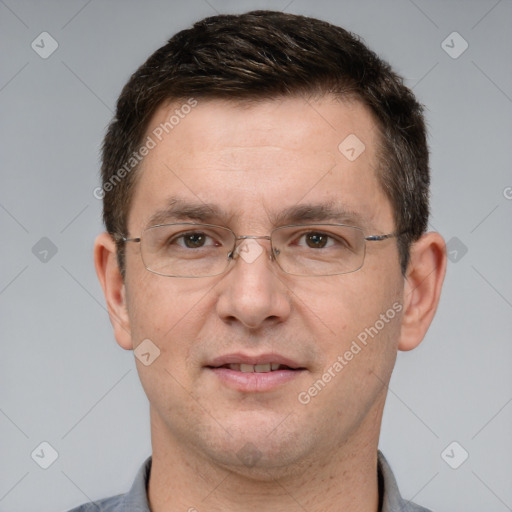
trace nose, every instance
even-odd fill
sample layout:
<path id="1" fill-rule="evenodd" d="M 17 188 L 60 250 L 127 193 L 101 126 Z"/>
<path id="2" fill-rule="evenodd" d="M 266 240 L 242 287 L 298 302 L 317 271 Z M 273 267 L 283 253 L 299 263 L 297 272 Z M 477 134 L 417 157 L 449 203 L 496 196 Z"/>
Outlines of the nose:
<path id="1" fill-rule="evenodd" d="M 283 322 L 288 318 L 291 310 L 290 295 L 286 286 L 279 274 L 279 269 L 270 256 L 270 244 L 254 238 L 246 238 L 239 243 L 235 251 L 231 269 L 227 273 L 219 286 L 219 295 L 217 303 L 217 313 L 222 320 L 229 323 L 238 323 L 249 329 L 254 330 Z"/>

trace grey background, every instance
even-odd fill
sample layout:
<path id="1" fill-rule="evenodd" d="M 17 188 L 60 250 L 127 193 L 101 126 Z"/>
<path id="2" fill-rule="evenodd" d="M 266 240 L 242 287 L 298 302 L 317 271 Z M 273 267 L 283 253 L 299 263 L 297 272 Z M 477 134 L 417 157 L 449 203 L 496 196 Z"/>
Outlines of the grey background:
<path id="1" fill-rule="evenodd" d="M 431 226 L 445 237 L 452 253 L 439 312 L 423 344 L 415 351 L 400 354 L 390 386 L 380 445 L 394 469 L 403 495 L 438 512 L 512 511 L 512 379 L 511 375 L 512 241 L 511 232 L 512 188 L 512 0 L 447 1 L 403 0 L 373 1 L 229 1 L 225 0 L 157 1 L 56 1 L 0 0 L 1 242 L 0 306 L 1 318 L 0 387 L 0 512 L 62 512 L 82 502 L 126 491 L 142 461 L 150 454 L 148 404 L 138 380 L 132 355 L 116 345 L 92 264 L 93 237 L 101 231 L 100 203 L 92 194 L 98 183 L 99 147 L 120 89 L 139 64 L 175 32 L 210 14 L 270 8 L 319 17 L 359 33 L 372 48 L 394 65 L 428 109 L 433 177 Z M 451 469 L 440 454 L 455 440 L 470 456 L 458 469 Z M 30 455 L 45 440 L 60 455 L 48 469 L 42 469 Z M 60 46 L 47 60 L 40 57 L 30 45 L 45 30 Z M 442 42 L 455 30 L 469 43 L 468 49 L 455 60 L 443 49 Z M 452 463 L 462 460 L 460 447 L 449 453 Z M 446 41 L 453 52 L 462 48 L 460 39 Z M 43 236 L 51 240 L 58 252 L 53 253 Z"/>

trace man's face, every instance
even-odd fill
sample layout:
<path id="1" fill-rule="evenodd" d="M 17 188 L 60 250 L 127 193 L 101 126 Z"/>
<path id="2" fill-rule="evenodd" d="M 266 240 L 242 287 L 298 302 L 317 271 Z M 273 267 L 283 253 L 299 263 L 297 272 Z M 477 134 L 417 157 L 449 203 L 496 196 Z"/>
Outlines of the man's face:
<path id="1" fill-rule="evenodd" d="M 259 240 L 246 247 L 258 257 L 236 258 L 223 276 L 195 278 L 164 277 L 147 271 L 142 263 L 139 244 L 126 245 L 126 297 L 133 347 L 148 338 L 160 349 L 160 356 L 148 367 L 137 361 L 139 374 L 151 405 L 153 436 L 182 447 L 213 463 L 242 469 L 250 462 L 268 470 L 280 466 L 294 467 L 318 459 L 326 460 L 345 442 L 363 443 L 377 438 L 386 388 L 394 363 L 400 330 L 403 283 L 395 238 L 381 242 L 367 242 L 364 266 L 358 271 L 340 276 L 300 277 L 283 273 L 270 257 L 268 240 Z M 315 100 L 291 98 L 248 104 L 203 99 L 161 139 L 143 161 L 128 220 L 129 236 L 138 237 L 156 212 L 172 208 L 162 222 L 199 222 L 227 226 L 238 235 L 268 235 L 276 226 L 301 223 L 344 223 L 360 227 L 368 235 L 394 232 L 393 211 L 377 180 L 377 131 L 373 118 L 359 102 L 340 102 L 329 96 Z M 293 368 L 263 374 L 238 371 L 236 364 L 280 363 Z M 169 119 L 179 104 L 159 108 L 151 122 L 147 134 Z M 364 144 L 364 150 L 356 159 L 352 158 L 363 146 L 337 148 L 351 133 Z M 323 210 L 339 210 L 326 216 L 311 217 L 310 212 Z M 207 204 L 211 213 L 204 217 L 194 215 Z M 366 331 L 366 346 L 357 337 Z M 351 349 L 353 357 L 344 357 Z"/>

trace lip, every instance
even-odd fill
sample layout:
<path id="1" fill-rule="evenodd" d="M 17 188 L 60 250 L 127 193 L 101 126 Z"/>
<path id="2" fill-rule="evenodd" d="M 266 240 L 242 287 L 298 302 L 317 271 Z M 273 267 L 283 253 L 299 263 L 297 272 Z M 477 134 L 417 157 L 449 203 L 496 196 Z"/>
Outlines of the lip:
<path id="1" fill-rule="evenodd" d="M 259 393 L 272 391 L 300 377 L 307 370 L 297 362 L 289 358 L 274 353 L 255 355 L 250 355 L 239 353 L 216 357 L 204 367 L 207 371 L 212 373 L 224 385 L 239 392 L 250 393 Z M 268 372 L 262 372 L 246 373 L 223 367 L 224 365 L 233 364 L 246 364 L 253 365 L 274 363 L 289 367 L 291 369 L 281 369 Z"/>
<path id="2" fill-rule="evenodd" d="M 228 364 L 247 364 L 251 365 L 275 363 L 295 369 L 304 369 L 304 367 L 299 363 L 291 359 L 276 353 L 268 353 L 257 355 L 251 355 L 240 353 L 234 353 L 216 357 L 204 366 L 211 367 L 219 367 Z"/>

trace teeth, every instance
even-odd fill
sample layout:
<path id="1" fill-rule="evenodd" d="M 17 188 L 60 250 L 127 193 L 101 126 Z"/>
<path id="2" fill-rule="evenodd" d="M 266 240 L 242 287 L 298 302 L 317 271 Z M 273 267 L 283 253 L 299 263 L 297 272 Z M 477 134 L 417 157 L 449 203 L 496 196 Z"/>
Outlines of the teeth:
<path id="1" fill-rule="evenodd" d="M 270 372 L 271 370 L 271 364 L 269 363 L 267 364 L 263 364 L 255 365 L 254 368 L 254 372 Z"/>
<path id="2" fill-rule="evenodd" d="M 259 364 L 255 365 L 245 364 L 240 364 L 235 363 L 227 365 L 230 370 L 237 371 L 244 373 L 264 373 L 278 370 L 281 366 L 280 364 L 276 363 Z"/>

